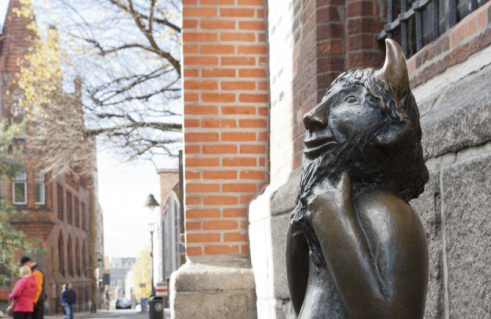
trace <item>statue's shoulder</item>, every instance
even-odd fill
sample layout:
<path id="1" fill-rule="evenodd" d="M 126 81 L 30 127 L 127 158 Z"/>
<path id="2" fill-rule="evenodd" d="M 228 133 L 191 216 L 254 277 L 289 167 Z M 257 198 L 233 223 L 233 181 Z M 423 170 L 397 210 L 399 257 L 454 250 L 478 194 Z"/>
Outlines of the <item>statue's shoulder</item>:
<path id="1" fill-rule="evenodd" d="M 357 195 L 354 199 L 355 206 L 359 221 L 366 227 L 386 233 L 396 233 L 403 236 L 411 234 L 415 232 L 423 232 L 422 224 L 418 216 L 406 201 L 393 191 L 382 189 L 371 189 L 363 192 Z"/>
<path id="2" fill-rule="evenodd" d="M 413 211 L 410 205 L 400 196 L 396 193 L 390 190 L 384 189 L 367 189 L 355 195 L 354 201 L 356 206 L 360 209 L 371 211 L 376 210 L 385 210 L 383 211 L 398 213 L 396 212 L 405 213 L 409 213 Z"/>

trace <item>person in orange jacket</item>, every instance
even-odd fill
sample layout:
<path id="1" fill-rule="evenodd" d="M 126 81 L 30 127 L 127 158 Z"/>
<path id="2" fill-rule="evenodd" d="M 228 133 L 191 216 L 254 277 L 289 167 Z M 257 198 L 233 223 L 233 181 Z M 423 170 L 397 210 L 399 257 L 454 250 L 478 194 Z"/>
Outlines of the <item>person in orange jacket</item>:
<path id="1" fill-rule="evenodd" d="M 30 268 L 34 277 L 36 281 L 36 290 L 33 298 L 34 306 L 34 311 L 31 319 L 44 319 L 44 302 L 46 301 L 47 297 L 45 290 L 45 279 L 44 273 L 39 267 L 36 262 L 32 261 L 30 257 L 24 255 L 20 260 L 21 266 L 26 266 Z"/>

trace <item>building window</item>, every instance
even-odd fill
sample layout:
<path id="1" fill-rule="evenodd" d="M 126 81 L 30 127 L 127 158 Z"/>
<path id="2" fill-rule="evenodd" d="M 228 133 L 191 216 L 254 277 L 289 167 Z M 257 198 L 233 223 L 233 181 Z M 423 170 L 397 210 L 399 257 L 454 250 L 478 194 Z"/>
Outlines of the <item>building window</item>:
<path id="1" fill-rule="evenodd" d="M 34 177 L 35 187 L 35 204 L 40 205 L 44 205 L 45 203 L 45 174 L 41 172 L 36 172 Z"/>
<path id="2" fill-rule="evenodd" d="M 79 278 L 81 275 L 81 267 L 80 252 L 80 248 L 79 243 L 77 238 L 75 246 L 75 263 L 76 273 Z"/>
<path id="3" fill-rule="evenodd" d="M 81 223 L 82 223 L 81 227 L 83 230 L 87 230 L 88 229 L 87 226 L 86 209 L 86 207 L 84 203 L 82 201 L 81 206 L 81 219 L 82 219 Z"/>
<path id="4" fill-rule="evenodd" d="M 58 217 L 60 220 L 64 220 L 64 214 L 65 216 L 64 207 L 64 192 L 63 188 L 61 184 L 57 184 L 57 203 Z"/>
<path id="5" fill-rule="evenodd" d="M 59 236 L 58 245 L 58 269 L 59 273 L 63 276 L 65 276 L 65 250 L 63 238 L 63 234 L 60 232 Z"/>
<path id="6" fill-rule="evenodd" d="M 68 271 L 69 275 L 73 277 L 74 275 L 74 267 L 73 256 L 72 241 L 70 235 L 68 239 L 67 249 L 68 267 Z"/>
<path id="7" fill-rule="evenodd" d="M 13 179 L 13 203 L 17 205 L 20 205 L 27 204 L 27 172 L 25 171 L 21 171 L 16 173 Z"/>
<path id="8" fill-rule="evenodd" d="M 79 201 L 78 197 L 74 196 L 74 207 L 75 221 L 75 225 L 76 227 L 80 227 L 80 210 Z"/>
<path id="9" fill-rule="evenodd" d="M 72 195 L 67 189 L 66 193 L 66 197 L 67 203 L 66 202 L 67 208 L 66 206 L 67 212 L 67 222 L 73 225 L 73 210 L 72 199 Z"/>
<path id="10" fill-rule="evenodd" d="M 87 257 L 85 241 L 83 241 L 82 248 L 82 274 L 84 278 L 86 276 L 87 264 Z"/>
<path id="11" fill-rule="evenodd" d="M 387 38 L 392 38 L 401 43 L 407 59 L 420 50 L 424 46 L 437 38 L 455 25 L 470 13 L 487 2 L 489 0 L 436 0 L 426 1 L 404 0 L 399 1 L 387 0 L 387 9 L 386 24 L 383 29 L 377 36 L 378 41 Z"/>

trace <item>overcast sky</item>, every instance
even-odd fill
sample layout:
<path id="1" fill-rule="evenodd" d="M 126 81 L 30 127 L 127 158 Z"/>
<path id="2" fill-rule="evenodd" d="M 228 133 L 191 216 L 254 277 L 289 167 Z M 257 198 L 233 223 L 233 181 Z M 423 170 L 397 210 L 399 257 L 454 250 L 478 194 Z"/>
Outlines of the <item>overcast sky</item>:
<path id="1" fill-rule="evenodd" d="M 152 192 L 160 203 L 160 191 L 159 180 L 156 169 L 150 162 L 143 161 L 131 164 L 125 163 L 117 156 L 107 151 L 98 151 L 98 160 L 99 200 L 104 213 L 105 247 L 105 255 L 113 257 L 137 257 L 141 249 L 150 245 L 150 236 L 148 230 L 148 216 L 143 205 L 147 196 Z M 3 25 L 8 2 L 8 0 L 0 0 L 0 25 Z M 171 167 L 172 163 L 162 165 Z"/>
<path id="2" fill-rule="evenodd" d="M 120 158 L 107 152 L 98 152 L 99 191 L 100 203 L 104 212 L 105 248 L 106 255 L 113 257 L 137 257 L 140 250 L 146 246 L 150 246 L 150 236 L 148 232 L 148 213 L 143 206 L 146 198 L 152 192 L 160 203 L 160 189 L 158 176 L 155 167 L 149 162 L 144 161 L 132 164 L 126 164 L 121 162 Z"/>
<path id="3" fill-rule="evenodd" d="M 7 8 L 8 0 L 0 0 L 0 26 L 3 26 L 4 21 Z"/>

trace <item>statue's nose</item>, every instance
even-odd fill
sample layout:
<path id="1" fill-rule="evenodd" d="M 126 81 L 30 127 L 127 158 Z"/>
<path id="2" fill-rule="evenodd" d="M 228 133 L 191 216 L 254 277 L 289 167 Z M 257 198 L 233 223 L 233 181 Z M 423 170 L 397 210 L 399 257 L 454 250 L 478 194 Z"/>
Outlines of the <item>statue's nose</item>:
<path id="1" fill-rule="evenodd" d="M 323 129 L 327 126 L 328 122 L 327 114 L 326 114 L 325 110 L 324 103 L 322 103 L 318 105 L 313 109 L 305 114 L 303 118 L 304 125 L 307 130 L 319 130 Z"/>

